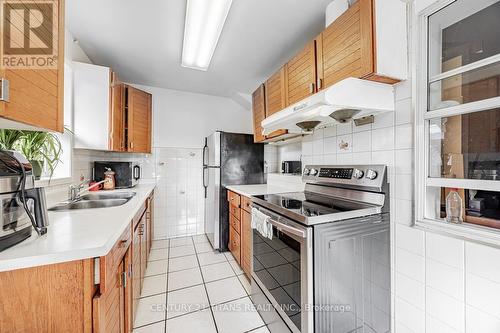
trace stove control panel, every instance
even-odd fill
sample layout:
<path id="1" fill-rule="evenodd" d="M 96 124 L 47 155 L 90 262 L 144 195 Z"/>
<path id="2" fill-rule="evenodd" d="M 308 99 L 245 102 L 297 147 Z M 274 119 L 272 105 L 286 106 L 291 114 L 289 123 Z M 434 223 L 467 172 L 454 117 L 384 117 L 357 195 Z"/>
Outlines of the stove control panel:
<path id="1" fill-rule="evenodd" d="M 304 182 L 314 184 L 334 185 L 345 186 L 368 187 L 378 189 L 383 187 L 386 181 L 386 175 L 387 169 L 385 165 L 344 165 L 340 166 L 336 165 L 307 165 L 304 169 L 302 178 Z"/>
<path id="2" fill-rule="evenodd" d="M 318 177 L 323 178 L 327 178 L 346 179 L 350 179 L 352 178 L 354 169 L 352 168 L 320 168 L 319 172 Z"/>

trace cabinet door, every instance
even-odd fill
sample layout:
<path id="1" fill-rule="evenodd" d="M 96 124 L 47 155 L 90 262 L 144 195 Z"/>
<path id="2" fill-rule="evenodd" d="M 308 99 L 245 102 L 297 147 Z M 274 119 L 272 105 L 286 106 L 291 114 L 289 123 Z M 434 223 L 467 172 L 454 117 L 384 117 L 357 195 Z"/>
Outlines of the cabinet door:
<path id="1" fill-rule="evenodd" d="M 142 218 L 142 221 L 140 225 L 141 229 L 140 233 L 141 237 L 141 289 L 143 284 L 144 280 L 144 277 L 146 269 L 147 261 L 147 229 L 146 227 L 147 223 L 146 218 L 146 214 L 144 214 Z"/>
<path id="2" fill-rule="evenodd" d="M 110 126 L 109 131 L 109 149 L 113 151 L 124 151 L 126 150 L 124 134 L 125 128 L 125 119 L 124 115 L 125 99 L 125 87 L 123 83 L 119 82 L 115 73 L 112 74 L 111 95 L 111 107 L 109 117 L 109 122 Z"/>
<path id="3" fill-rule="evenodd" d="M 251 277 L 252 257 L 252 239 L 251 218 L 251 214 L 244 210 L 242 210 L 241 229 L 241 266 L 243 270 L 249 279 Z"/>
<path id="4" fill-rule="evenodd" d="M 46 31 L 31 32 L 22 39 L 22 35 L 18 36 L 14 31 L 29 31 L 23 27 L 30 17 L 21 18 L 19 15 L 27 16 L 30 12 L 28 1 L 21 2 L 2 3 L 4 14 L 8 13 L 13 17 L 17 17 L 16 21 L 11 19 L 12 36 L 1 36 L 18 50 L 22 50 L 32 44 L 37 45 L 43 43 L 47 45 L 52 42 L 53 53 L 57 61 L 55 68 L 38 68 L 34 69 L 0 66 L 0 77 L 9 81 L 9 101 L 0 101 L 0 117 L 40 128 L 62 132 L 64 124 L 63 118 L 64 70 L 64 0 L 53 1 L 53 16 L 57 17 L 57 21 L 52 18 L 45 18 L 46 15 L 41 15 L 42 20 L 53 20 L 54 30 L 57 31 L 57 37 Z M 20 63 L 14 59 L 23 60 L 36 58 L 36 54 L 30 53 L 34 49 L 26 49 L 26 54 L 19 54 L 19 57 L 3 55 L 2 62 L 12 59 L 12 63 Z M 18 8 L 24 4 L 25 8 Z M 46 29 L 45 24 L 41 27 Z"/>
<path id="5" fill-rule="evenodd" d="M 283 109 L 287 106 L 287 100 L 286 93 L 287 89 L 286 84 L 286 65 L 285 65 L 265 82 L 265 100 L 266 118 Z M 274 138 L 288 133 L 288 130 L 276 130 L 266 136 L 266 139 Z"/>
<path id="6" fill-rule="evenodd" d="M 126 272 L 125 258 L 123 258 L 115 268 L 106 284 L 107 284 L 105 293 L 102 293 L 95 296 L 93 300 L 93 332 L 119 333 L 126 333 L 130 326 L 127 315 L 127 306 L 126 289 L 127 281 L 125 276 Z"/>
<path id="7" fill-rule="evenodd" d="M 231 226 L 229 228 L 229 242 L 228 247 L 235 259 L 237 263 L 241 265 L 241 252 L 240 246 L 241 242 L 239 233 Z"/>
<path id="8" fill-rule="evenodd" d="M 265 119 L 266 115 L 265 104 L 265 88 L 263 84 L 253 92 L 252 97 L 252 110 L 253 114 L 254 134 L 254 142 L 261 142 L 265 140 L 265 136 L 262 134 L 263 128 L 262 130 L 261 122 Z"/>
<path id="9" fill-rule="evenodd" d="M 147 203 L 148 207 L 146 213 L 146 263 L 149 258 L 152 242 L 152 211 L 151 213 L 152 207 L 152 197 L 148 198 Z"/>
<path id="10" fill-rule="evenodd" d="M 265 83 L 265 90 L 266 112 L 266 117 L 270 116 L 277 112 L 281 111 L 283 109 L 287 106 L 286 89 L 286 66 L 282 66 L 280 70 L 271 76 Z"/>
<path id="11" fill-rule="evenodd" d="M 127 110 L 128 119 L 127 123 L 128 127 L 128 139 L 127 137 L 128 145 L 128 151 L 142 153 L 151 153 L 151 135 L 152 99 L 151 94 L 129 86 L 127 88 L 128 97 Z"/>
<path id="12" fill-rule="evenodd" d="M 287 87 L 287 104 L 292 105 L 313 94 L 316 92 L 316 58 L 315 41 L 313 40 L 306 45 L 306 47 L 287 63 L 286 67 Z"/>
<path id="13" fill-rule="evenodd" d="M 132 314 L 134 319 L 137 312 L 137 307 L 141 292 L 141 238 L 139 225 L 134 231 L 132 247 L 132 300 L 133 304 L 132 309 L 133 309 Z"/>
<path id="14" fill-rule="evenodd" d="M 316 39 L 317 46 L 318 66 L 318 85 L 320 89 L 326 88 L 337 82 L 349 77 L 363 78 L 369 76 L 375 72 L 374 49 L 373 34 L 374 30 L 373 13 L 373 0 L 359 0 L 354 4 L 323 31 L 321 35 Z"/>

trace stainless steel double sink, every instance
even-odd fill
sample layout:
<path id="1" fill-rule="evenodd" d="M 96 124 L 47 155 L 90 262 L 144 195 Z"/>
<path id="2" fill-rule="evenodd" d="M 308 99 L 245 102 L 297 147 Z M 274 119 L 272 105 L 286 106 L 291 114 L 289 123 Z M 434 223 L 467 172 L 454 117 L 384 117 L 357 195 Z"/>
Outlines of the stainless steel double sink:
<path id="1" fill-rule="evenodd" d="M 120 206 L 126 203 L 136 195 L 136 192 L 116 192 L 114 193 L 90 193 L 83 195 L 74 201 L 61 203 L 49 209 L 49 211 L 66 211 L 70 210 L 83 209 L 102 208 Z"/>

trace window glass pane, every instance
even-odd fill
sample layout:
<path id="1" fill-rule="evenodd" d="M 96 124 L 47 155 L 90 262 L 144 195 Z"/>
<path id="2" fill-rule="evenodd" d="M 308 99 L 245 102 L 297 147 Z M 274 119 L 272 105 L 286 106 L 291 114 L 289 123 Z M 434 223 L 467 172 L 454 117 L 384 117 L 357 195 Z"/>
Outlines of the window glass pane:
<path id="1" fill-rule="evenodd" d="M 457 0 L 429 17 L 428 47 L 429 51 L 429 77 L 431 78 L 436 75 L 489 57 L 500 53 L 500 40 L 497 35 L 500 30 L 500 0 Z"/>
<path id="2" fill-rule="evenodd" d="M 486 191 L 463 189 L 455 189 L 461 200 L 462 211 L 461 215 L 464 223 L 475 224 L 500 229 L 500 192 Z M 449 188 L 427 187 L 426 217 L 432 219 L 441 219 L 446 222 L 446 199 L 452 190 Z"/>
<path id="3" fill-rule="evenodd" d="M 430 120 L 429 129 L 429 140 L 430 144 L 429 155 L 429 173 L 430 177 L 447 178 L 500 180 L 500 108 L 485 111 Z"/>
<path id="4" fill-rule="evenodd" d="M 429 110 L 434 110 L 457 105 L 486 99 L 500 96 L 500 62 L 492 64 L 476 69 L 446 78 L 442 80 L 436 81 L 429 84 Z"/>

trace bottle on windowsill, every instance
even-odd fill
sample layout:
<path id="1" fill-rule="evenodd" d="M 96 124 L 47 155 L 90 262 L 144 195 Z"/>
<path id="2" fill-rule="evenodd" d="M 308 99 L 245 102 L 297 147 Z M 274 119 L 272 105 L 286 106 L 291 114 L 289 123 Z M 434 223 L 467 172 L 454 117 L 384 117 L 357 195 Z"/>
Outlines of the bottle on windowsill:
<path id="1" fill-rule="evenodd" d="M 446 221 L 450 223 L 454 223 L 459 224 L 463 222 L 462 216 L 463 206 L 463 202 L 458 192 L 458 189 L 454 188 L 449 192 L 446 198 Z"/>

